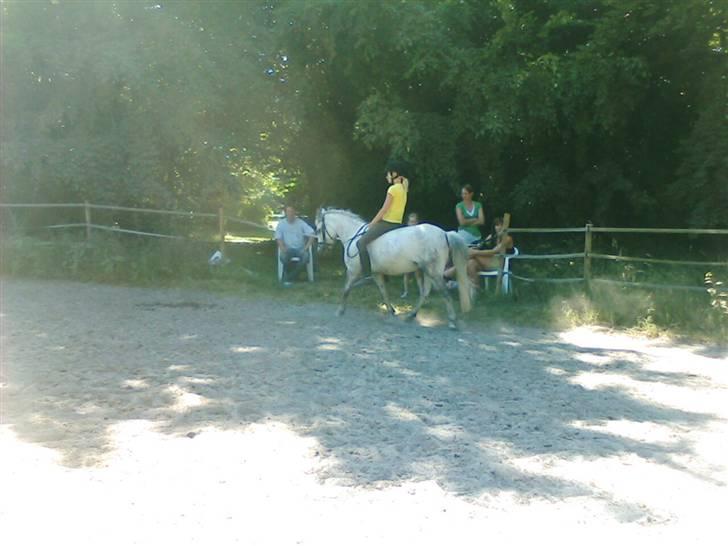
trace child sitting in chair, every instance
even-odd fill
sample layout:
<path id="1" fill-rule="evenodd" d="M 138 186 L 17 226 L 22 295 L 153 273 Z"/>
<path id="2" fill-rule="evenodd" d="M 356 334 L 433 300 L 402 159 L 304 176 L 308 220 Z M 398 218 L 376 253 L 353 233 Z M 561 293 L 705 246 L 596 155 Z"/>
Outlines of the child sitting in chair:
<path id="1" fill-rule="evenodd" d="M 514 254 L 514 242 L 511 236 L 503 231 L 503 219 L 499 217 L 494 220 L 494 226 L 497 239 L 497 243 L 495 247 L 491 249 L 470 248 L 468 253 L 469 257 L 467 265 L 467 272 L 473 286 L 478 286 L 478 272 L 483 271 L 494 270 L 500 268 L 500 254 Z M 444 272 L 445 279 L 453 279 L 455 276 L 455 268 L 451 267 Z M 452 288 L 454 284 L 448 283 L 448 287 Z"/>

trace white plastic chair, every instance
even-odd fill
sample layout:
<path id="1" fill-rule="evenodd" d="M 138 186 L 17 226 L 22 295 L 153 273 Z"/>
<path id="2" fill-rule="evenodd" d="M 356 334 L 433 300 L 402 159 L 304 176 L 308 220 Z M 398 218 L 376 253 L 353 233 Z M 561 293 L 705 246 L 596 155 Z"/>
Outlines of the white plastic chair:
<path id="1" fill-rule="evenodd" d="M 314 282 L 314 273 L 313 254 L 313 250 L 311 245 L 308 249 L 308 261 L 306 267 L 308 279 L 310 282 Z M 281 259 L 281 252 L 279 247 L 277 250 L 277 260 L 278 266 L 277 273 L 279 282 L 283 280 L 284 267 Z"/>
<path id="2" fill-rule="evenodd" d="M 504 258 L 504 262 L 502 282 L 503 293 L 510 294 L 511 290 L 510 275 L 511 277 L 510 266 L 510 259 L 520 254 L 517 248 L 513 247 L 513 254 L 506 254 Z M 479 277 L 485 279 L 486 289 L 488 288 L 489 282 L 489 277 L 498 277 L 498 270 L 493 270 L 483 271 L 479 272 Z"/>

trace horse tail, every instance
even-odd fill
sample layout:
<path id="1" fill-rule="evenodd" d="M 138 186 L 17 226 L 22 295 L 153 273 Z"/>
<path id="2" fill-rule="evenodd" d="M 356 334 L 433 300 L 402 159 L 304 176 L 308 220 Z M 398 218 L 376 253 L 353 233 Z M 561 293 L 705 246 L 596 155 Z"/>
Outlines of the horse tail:
<path id="1" fill-rule="evenodd" d="M 446 235 L 450 250 L 452 260 L 456 270 L 456 275 L 461 311 L 465 314 L 471 310 L 470 285 L 470 281 L 467 274 L 468 246 L 460 236 L 455 233 L 448 233 Z"/>

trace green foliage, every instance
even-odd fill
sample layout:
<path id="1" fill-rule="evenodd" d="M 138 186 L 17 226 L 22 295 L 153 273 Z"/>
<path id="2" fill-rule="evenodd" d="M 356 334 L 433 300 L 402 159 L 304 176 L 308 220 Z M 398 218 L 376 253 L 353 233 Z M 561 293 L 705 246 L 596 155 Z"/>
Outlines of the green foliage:
<path id="1" fill-rule="evenodd" d="M 184 2 L 149 3 L 92 1 L 76 2 L 3 2 L 3 122 L 2 143 L 3 199 L 10 201 L 79 201 L 215 211 L 222 202 L 233 211 L 256 209 L 260 217 L 284 191 L 287 176 L 279 161 L 291 132 L 289 114 L 278 99 L 281 82 L 266 75 L 266 69 L 282 70 L 269 34 L 254 35 L 267 16 L 264 2 L 210 3 L 203 6 Z"/>
<path id="2" fill-rule="evenodd" d="M 378 208 L 384 192 L 382 167 L 389 156 L 402 156 L 417 165 L 410 205 L 428 219 L 452 225 L 458 185 L 470 182 L 485 194 L 487 215 L 513 211 L 515 225 L 600 223 L 726 226 L 728 221 L 728 94 L 725 2 L 672 0 L 471 0 L 351 2 L 332 0 L 109 2 L 104 0 L 2 3 L 2 196 L 5 201 L 78 201 L 213 210 L 222 203 L 233 212 L 260 219 L 288 194 L 309 210 L 323 203 L 352 207 L 366 216 Z"/>
<path id="3" fill-rule="evenodd" d="M 283 8 L 294 30 L 281 36 L 282 43 L 301 56 L 293 71 L 305 91 L 300 95 L 306 111 L 317 113 L 304 119 L 304 132 L 321 140 L 337 139 L 339 153 L 352 158 L 360 145 L 373 151 L 367 158 L 382 163 L 388 154 L 403 155 L 416 162 L 419 171 L 412 190 L 426 197 L 416 205 L 428 218 L 452 222 L 453 189 L 466 182 L 473 183 L 486 193 L 490 213 L 511 210 L 518 225 L 598 222 L 641 224 L 686 222 L 725 226 L 726 150 L 725 123 L 725 69 L 726 6 L 719 2 L 565 0 L 550 2 L 454 1 L 453 2 L 284 2 Z M 333 187 L 340 182 L 342 169 L 354 201 L 373 209 L 366 196 L 372 191 L 368 171 L 345 167 L 311 177 L 303 165 L 303 182 L 313 187 Z M 679 193 L 664 190 L 681 175 L 680 189 L 697 181 L 699 194 L 686 201 Z M 330 116 L 338 121 L 339 131 L 320 131 L 319 119 Z M 664 215 L 665 209 L 680 211 L 680 217 Z M 352 128 L 353 140 L 344 132 L 347 125 Z"/>

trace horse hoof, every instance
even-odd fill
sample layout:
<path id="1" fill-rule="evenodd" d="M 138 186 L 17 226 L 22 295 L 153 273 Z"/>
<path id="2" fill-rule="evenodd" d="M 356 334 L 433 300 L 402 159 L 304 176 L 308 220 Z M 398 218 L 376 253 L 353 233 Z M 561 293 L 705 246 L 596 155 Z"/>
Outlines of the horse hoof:
<path id="1" fill-rule="evenodd" d="M 448 328 L 451 330 L 457 330 L 458 328 L 456 322 L 452 321 L 449 321 L 448 324 Z"/>
<path id="2" fill-rule="evenodd" d="M 341 317 L 344 313 L 345 310 L 341 308 L 339 308 L 338 310 L 337 308 L 336 315 L 337 317 Z"/>
<path id="3" fill-rule="evenodd" d="M 415 319 L 417 315 L 417 313 L 415 312 L 409 312 L 411 313 L 407 313 L 404 318 L 405 318 L 406 321 L 411 321 Z"/>

